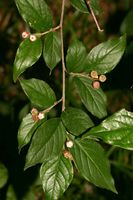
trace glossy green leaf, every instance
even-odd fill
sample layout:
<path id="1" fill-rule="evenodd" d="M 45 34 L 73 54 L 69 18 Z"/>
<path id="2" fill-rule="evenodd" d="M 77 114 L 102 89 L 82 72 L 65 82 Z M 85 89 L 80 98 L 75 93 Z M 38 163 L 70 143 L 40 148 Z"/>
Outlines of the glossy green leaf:
<path id="1" fill-rule="evenodd" d="M 26 164 L 25 169 L 34 165 L 38 163 L 41 163 L 45 161 L 46 159 L 52 157 L 50 156 L 54 156 L 59 155 L 63 148 L 64 142 L 66 138 L 65 133 L 65 129 L 60 119 L 58 118 L 54 118 L 49 120 L 48 120 L 36 129 L 34 136 L 33 136 L 31 144 L 29 148 L 28 153 L 26 157 Z"/>
<path id="2" fill-rule="evenodd" d="M 109 144 L 117 146 L 123 148 L 131 150 L 133 150 L 133 113 L 129 112 L 124 109 L 122 109 L 106 119 L 99 125 L 93 128 L 87 133 L 83 136 L 86 137 L 94 137 L 102 139 L 105 142 Z"/>
<path id="3" fill-rule="evenodd" d="M 71 0 L 72 5 L 77 9 L 84 13 L 88 13 L 88 10 L 84 0 L 77 0 L 79 1 L 75 0 Z"/>
<path id="4" fill-rule="evenodd" d="M 102 118 L 106 116 L 107 115 L 106 106 L 106 97 L 102 89 L 94 89 L 92 86 L 92 80 L 88 79 L 90 78 L 79 76 L 77 76 L 73 79 L 75 79 L 75 83 L 80 97 L 82 102 L 84 105 L 88 110 L 90 112 L 95 116 L 99 118 Z"/>
<path id="5" fill-rule="evenodd" d="M 33 105 L 38 107 L 42 109 L 44 109 L 52 105 L 53 105 L 56 100 L 55 94 L 54 92 L 47 83 L 41 80 L 36 79 L 32 78 L 34 79 L 24 80 L 25 79 L 21 80 L 20 79 L 20 83 L 25 93 L 28 97 Z"/>
<path id="6" fill-rule="evenodd" d="M 97 143 L 91 140 L 83 139 L 85 140 L 75 140 L 74 143 L 73 147 L 70 149 L 70 153 L 71 152 L 76 166 L 83 177 L 90 182 L 99 187 L 107 189 L 112 191 L 116 193 L 116 189 L 115 188 L 113 179 L 110 173 L 110 168 L 109 163 L 102 147 Z"/>
<path id="7" fill-rule="evenodd" d="M 32 136 L 35 131 L 40 124 L 41 124 L 47 119 L 38 120 L 40 121 L 35 121 L 32 119 L 32 115 L 30 113 L 25 116 L 27 117 L 24 117 L 19 128 L 18 133 L 18 141 L 19 151 L 26 145 L 30 142 Z"/>
<path id="8" fill-rule="evenodd" d="M 32 119 L 32 115 L 30 113 L 25 116 L 27 117 L 24 117 L 20 125 L 18 132 L 18 141 L 19 151 L 20 151 L 22 147 L 23 147 L 30 142 L 31 136 L 33 136 L 29 134 L 29 133 L 35 124 L 36 122 Z"/>
<path id="9" fill-rule="evenodd" d="M 57 34 L 58 33 L 52 32 L 48 34 L 45 37 L 44 45 L 43 54 L 44 59 L 46 63 L 50 69 L 50 70 L 54 70 L 53 69 L 58 63 L 61 59 L 61 43 L 60 39 Z"/>
<path id="10" fill-rule="evenodd" d="M 88 69 L 86 69 L 86 72 L 91 72 L 89 71 L 95 70 L 99 73 L 97 74 L 105 74 L 109 72 L 114 69 L 120 60 L 123 55 L 123 54 L 125 50 L 126 45 L 126 41 L 125 36 L 124 36 L 117 39 L 107 40 L 109 41 L 105 42 L 100 44 L 92 49 L 88 55 Z"/>
<path id="11" fill-rule="evenodd" d="M 70 160 L 65 158 L 63 155 L 61 156 L 54 157 L 51 159 L 47 159 L 43 164 L 41 167 L 40 172 L 40 176 L 42 181 L 43 189 L 45 193 L 46 197 L 46 199 L 53 200 L 57 200 L 66 190 L 70 184 L 73 178 L 73 167 Z"/>
<path id="12" fill-rule="evenodd" d="M 49 8 L 45 1 L 46 0 L 16 0 L 16 4 L 19 11 L 21 15 L 25 21 L 30 27 L 38 31 L 44 32 L 45 31 L 52 27 L 52 16 L 50 12 Z"/>
<path id="13" fill-rule="evenodd" d="M 133 27 L 132 23 L 133 15 L 133 10 L 131 10 L 127 15 L 123 21 L 121 25 L 121 28 L 120 29 L 123 34 L 126 33 L 127 35 L 131 35 L 132 37 L 133 33 Z"/>
<path id="14" fill-rule="evenodd" d="M 4 187 L 7 182 L 8 178 L 8 171 L 6 167 L 4 166 L 5 165 L 0 162 L 0 188 Z"/>
<path id="15" fill-rule="evenodd" d="M 14 63 L 13 74 L 13 78 L 15 82 L 19 76 L 28 68 L 32 66 L 40 57 L 42 52 L 42 44 L 41 39 L 37 39 L 37 40 L 33 42 L 28 39 L 25 39 L 20 45 L 17 51 Z"/>
<path id="16" fill-rule="evenodd" d="M 87 67 L 86 64 L 86 60 L 87 54 L 86 49 L 82 42 L 78 41 L 76 41 L 72 43 L 69 47 L 67 52 L 66 61 L 67 70 L 70 72 L 80 72 L 85 71 L 83 70 Z"/>
<path id="17" fill-rule="evenodd" d="M 94 125 L 91 119 L 90 118 L 83 110 L 75 108 L 70 107 L 68 108 L 63 112 L 61 116 L 62 118 L 62 120 L 68 131 L 73 134 L 77 136 L 79 135 Z"/>

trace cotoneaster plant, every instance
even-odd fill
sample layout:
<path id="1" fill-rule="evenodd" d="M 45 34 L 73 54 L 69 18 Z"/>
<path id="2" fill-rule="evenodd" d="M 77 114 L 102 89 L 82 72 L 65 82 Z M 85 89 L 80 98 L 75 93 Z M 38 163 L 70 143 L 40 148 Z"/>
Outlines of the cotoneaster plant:
<path id="1" fill-rule="evenodd" d="M 31 33 L 26 31 L 22 33 L 23 40 L 18 48 L 14 62 L 13 75 L 14 82 L 19 80 L 23 90 L 31 102 L 32 108 L 31 112 L 26 115 L 23 119 L 18 132 L 18 136 L 19 152 L 25 145 L 30 144 L 26 157 L 25 170 L 37 164 L 41 164 L 40 171 L 40 177 L 43 189 L 47 200 L 57 200 L 66 191 L 72 180 L 74 175 L 74 167 L 76 167 L 82 177 L 96 186 L 110 190 L 117 194 L 113 178 L 110 172 L 110 166 L 105 151 L 100 142 L 101 141 L 111 145 L 130 150 L 133 150 L 133 113 L 123 109 L 108 117 L 107 114 L 106 103 L 107 103 L 105 94 L 101 88 L 102 82 L 106 81 L 106 74 L 115 68 L 123 55 L 126 45 L 126 40 L 125 36 L 103 42 L 95 47 L 88 53 L 84 45 L 81 41 L 76 40 L 69 44 L 66 55 L 64 52 L 64 40 L 63 29 L 65 28 L 63 24 L 64 19 L 65 1 L 61 0 L 61 11 L 60 22 L 57 26 L 53 27 L 52 12 L 44 0 L 16 0 L 16 5 L 22 17 L 31 29 Z M 42 80 L 33 78 L 29 79 L 25 79 L 21 74 L 38 61 L 42 54 L 46 64 L 50 70 L 50 75 L 59 62 L 61 63 L 62 79 L 61 85 L 62 93 L 58 100 L 55 93 L 48 83 Z M 81 11 L 92 15 L 98 29 L 98 31 L 102 31 L 97 20 L 96 15 L 99 11 L 98 0 L 87 1 L 83 0 L 70 0 L 71 5 Z M 66 105 L 66 90 L 68 86 L 73 99 L 76 92 L 85 109 L 74 107 L 69 107 L 68 100 Z M 49 112 L 60 103 L 61 105 L 61 115 L 53 118 L 47 117 Z M 101 120 L 104 119 L 100 124 L 96 126 L 88 113 Z"/>

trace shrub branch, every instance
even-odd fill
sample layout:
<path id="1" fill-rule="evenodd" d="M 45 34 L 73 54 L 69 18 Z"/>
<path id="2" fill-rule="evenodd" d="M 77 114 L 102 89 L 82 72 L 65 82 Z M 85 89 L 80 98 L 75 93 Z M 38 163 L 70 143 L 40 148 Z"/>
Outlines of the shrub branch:
<path id="1" fill-rule="evenodd" d="M 60 30 L 61 44 L 61 51 L 62 65 L 62 111 L 66 110 L 65 109 L 65 73 L 66 69 L 65 65 L 64 52 L 64 48 L 63 33 L 63 24 L 64 14 L 65 0 L 62 0 L 62 7 L 61 11 L 60 24 Z"/>

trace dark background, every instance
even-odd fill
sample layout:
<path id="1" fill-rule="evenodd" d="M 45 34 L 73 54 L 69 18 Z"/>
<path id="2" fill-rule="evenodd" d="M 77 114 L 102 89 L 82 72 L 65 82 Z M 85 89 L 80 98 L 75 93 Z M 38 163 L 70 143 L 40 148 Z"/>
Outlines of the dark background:
<path id="1" fill-rule="evenodd" d="M 18 151 L 17 136 L 17 131 L 22 118 L 30 109 L 29 103 L 18 82 L 14 84 L 12 79 L 13 63 L 16 51 L 18 46 L 22 40 L 21 34 L 27 27 L 21 18 L 16 8 L 14 1 L 10 0 L 0 1 L 0 161 L 7 167 L 9 174 L 9 178 L 7 184 L 0 191 L 0 200 L 15 200 L 15 198 L 19 200 L 44 200 L 45 198 L 37 178 L 38 167 L 34 167 L 24 172 L 23 169 L 26 150 L 27 146 L 19 155 Z M 128 30 L 121 31 L 121 28 L 127 15 L 133 10 L 133 2 L 129 0 L 102 0 L 100 2 L 102 12 L 98 19 L 101 26 L 104 27 L 104 33 L 98 33 L 91 16 L 78 12 L 72 7 L 70 5 L 69 1 L 67 1 L 64 25 L 65 23 L 64 36 L 67 40 L 65 38 L 65 49 L 73 38 L 73 36 L 84 42 L 85 45 L 88 51 L 94 46 L 101 42 L 106 41 L 107 39 L 122 35 L 123 33 L 127 31 L 127 46 L 126 51 L 122 59 L 116 68 L 111 73 L 107 75 L 107 82 L 102 86 L 108 97 L 108 113 L 111 114 L 123 107 L 130 111 L 133 111 L 133 69 L 133 23 L 127 22 Z M 113 149 L 107 146 L 108 154 L 110 159 L 112 172 L 119 195 L 116 195 L 111 192 L 97 188 L 85 181 L 75 172 L 75 177 L 71 185 L 62 198 L 62 200 L 69 200 L 73 199 L 78 200 L 129 200 L 133 199 L 133 156 L 132 152 L 117 148 Z M 47 80 L 49 76 L 49 71 L 42 59 L 40 59 L 35 66 L 31 67 L 24 75 L 27 77 L 34 77 Z M 53 12 L 54 18 L 54 23 L 58 25 L 60 14 L 60 1 L 58 0 L 54 1 L 50 0 L 48 2 Z M 49 80 L 50 84 L 54 87 L 54 79 L 58 87 L 60 84 L 60 72 L 58 66 L 53 72 Z M 11 197 L 12 198 L 7 198 L 7 190 Z M 55 89 L 60 95 L 60 89 L 56 88 Z M 9 187 L 13 188 L 14 191 L 9 191 Z"/>

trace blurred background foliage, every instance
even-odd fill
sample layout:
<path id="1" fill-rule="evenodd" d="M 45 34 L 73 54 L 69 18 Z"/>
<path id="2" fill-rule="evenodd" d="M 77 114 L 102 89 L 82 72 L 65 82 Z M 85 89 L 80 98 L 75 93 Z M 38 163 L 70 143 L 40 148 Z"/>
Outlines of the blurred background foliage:
<path id="1" fill-rule="evenodd" d="M 23 170 L 26 148 L 18 155 L 17 131 L 22 118 L 31 108 L 26 97 L 22 91 L 18 81 L 16 84 L 13 83 L 12 76 L 13 63 L 16 51 L 18 46 L 22 40 L 21 35 L 22 32 L 28 29 L 19 14 L 13 0 L 0 1 L 0 200 L 44 200 L 45 198 L 40 185 L 40 181 L 38 177 L 38 167 L 33 167 L 24 172 Z M 107 80 L 106 84 L 102 86 L 107 95 L 108 101 L 108 113 L 111 114 L 123 107 L 130 111 L 133 111 L 133 72 L 132 68 L 133 48 L 133 0 L 100 0 L 100 4 L 102 12 L 98 18 L 100 25 L 105 31 L 99 34 L 91 16 L 87 14 L 83 14 L 76 10 L 70 5 L 70 1 L 66 1 L 66 7 L 64 25 L 65 48 L 66 50 L 70 42 L 77 38 L 82 41 L 83 41 L 88 51 L 94 46 L 101 42 L 105 41 L 110 38 L 118 36 L 125 33 L 127 34 L 127 46 L 126 51 L 121 61 L 113 72 L 107 75 Z M 109 158 L 111 163 L 111 168 L 119 195 L 116 195 L 108 191 L 97 188 L 84 180 L 78 175 L 77 171 L 75 171 L 75 177 L 71 185 L 60 200 L 69 200 L 73 199 L 78 200 L 120 200 L 129 200 L 133 199 L 133 153 L 128 151 L 117 148 L 113 148 L 109 146 L 105 146 Z M 49 71 L 42 59 L 40 59 L 36 64 L 24 73 L 25 78 L 33 77 L 42 79 L 48 81 L 55 90 L 57 95 L 60 96 L 61 88 L 60 84 L 61 80 L 60 63 L 49 78 Z M 53 1 L 51 0 L 46 0 L 52 9 L 54 22 L 55 26 L 58 25 L 60 18 L 60 0 Z M 79 104 L 78 99 L 73 101 L 70 97 L 68 92 L 68 99 L 72 104 Z M 54 109 L 49 115 L 53 116 L 59 111 Z"/>

